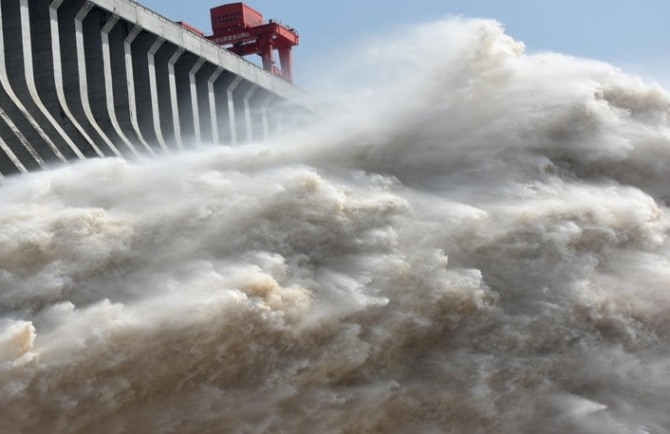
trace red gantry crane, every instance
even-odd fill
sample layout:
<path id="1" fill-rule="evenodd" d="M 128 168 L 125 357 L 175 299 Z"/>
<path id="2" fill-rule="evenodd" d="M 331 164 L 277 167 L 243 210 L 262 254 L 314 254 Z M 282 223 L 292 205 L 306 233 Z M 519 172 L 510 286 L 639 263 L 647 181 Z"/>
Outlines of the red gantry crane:
<path id="1" fill-rule="evenodd" d="M 213 35 L 206 37 L 218 45 L 225 47 L 230 51 L 241 56 L 256 54 L 261 56 L 264 69 L 284 78 L 290 81 L 292 80 L 292 64 L 291 51 L 292 47 L 298 45 L 299 36 L 295 29 L 283 25 L 273 20 L 263 23 L 263 15 L 241 2 L 219 6 L 211 9 L 211 16 Z M 274 49 L 279 52 L 280 67 L 276 66 L 274 58 Z"/>

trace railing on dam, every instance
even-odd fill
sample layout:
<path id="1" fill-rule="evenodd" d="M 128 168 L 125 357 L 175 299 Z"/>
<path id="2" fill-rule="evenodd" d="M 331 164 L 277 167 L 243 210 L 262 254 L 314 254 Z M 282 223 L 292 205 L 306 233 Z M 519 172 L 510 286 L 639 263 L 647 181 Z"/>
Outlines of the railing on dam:
<path id="1" fill-rule="evenodd" d="M 50 165 L 83 158 L 112 156 L 128 157 L 177 151 L 203 143 L 235 144 L 266 137 L 285 123 L 285 113 L 314 111 L 316 105 L 312 98 L 289 83 L 234 55 L 130 0 L 0 0 L 0 176 L 41 169 Z"/>

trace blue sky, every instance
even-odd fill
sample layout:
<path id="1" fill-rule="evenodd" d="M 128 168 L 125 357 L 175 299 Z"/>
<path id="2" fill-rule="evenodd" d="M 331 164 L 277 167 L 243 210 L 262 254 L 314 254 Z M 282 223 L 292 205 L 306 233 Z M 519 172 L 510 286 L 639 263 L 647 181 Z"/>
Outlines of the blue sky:
<path id="1" fill-rule="evenodd" d="M 301 35 L 300 46 L 295 49 L 295 72 L 297 85 L 309 85 L 309 75 L 338 61 L 338 56 L 350 47 L 375 36 L 401 30 L 403 26 L 424 23 L 450 16 L 493 18 L 503 23 L 507 33 L 516 39 L 524 42 L 529 52 L 550 50 L 576 56 L 603 60 L 662 83 L 668 88 L 670 83 L 670 0 L 564 0 L 558 1 L 536 0 L 339 0 L 248 0 L 247 4 L 261 12 L 266 19 L 273 18 L 295 27 Z M 227 2 L 224 0 L 138 0 L 141 4 L 173 20 L 184 20 L 210 33 L 209 9 Z"/>

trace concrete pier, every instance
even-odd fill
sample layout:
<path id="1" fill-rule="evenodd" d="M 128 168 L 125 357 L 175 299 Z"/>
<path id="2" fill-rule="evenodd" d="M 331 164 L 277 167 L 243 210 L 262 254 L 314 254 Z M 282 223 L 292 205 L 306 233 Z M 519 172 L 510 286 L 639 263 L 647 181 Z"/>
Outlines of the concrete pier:
<path id="1" fill-rule="evenodd" d="M 275 76 L 130 0 L 0 0 L 0 175 L 4 176 L 36 170 L 78 159 L 102 157 L 132 158 L 137 156 L 178 152 L 204 143 L 235 144 L 266 138 L 279 128 L 282 118 L 287 112 L 304 113 L 317 111 L 316 100 L 283 79 Z"/>

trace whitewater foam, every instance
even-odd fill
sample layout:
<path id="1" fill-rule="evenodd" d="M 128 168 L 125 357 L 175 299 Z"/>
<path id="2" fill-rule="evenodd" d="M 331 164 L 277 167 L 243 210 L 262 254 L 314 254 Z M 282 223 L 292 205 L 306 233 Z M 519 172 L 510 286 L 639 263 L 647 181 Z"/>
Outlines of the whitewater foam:
<path id="1" fill-rule="evenodd" d="M 451 433 L 670 433 L 667 399 L 670 394 L 670 272 L 667 195 L 670 95 L 664 90 L 602 63 L 548 53 L 529 55 L 494 22 L 462 19 L 431 24 L 416 30 L 415 45 L 389 44 L 396 57 L 380 51 L 380 57 L 401 64 L 402 81 L 382 90 L 367 89 L 344 114 L 272 142 L 232 148 L 218 147 L 147 161 L 94 160 L 2 181 L 0 202 L 0 432 L 5 433 Z"/>

